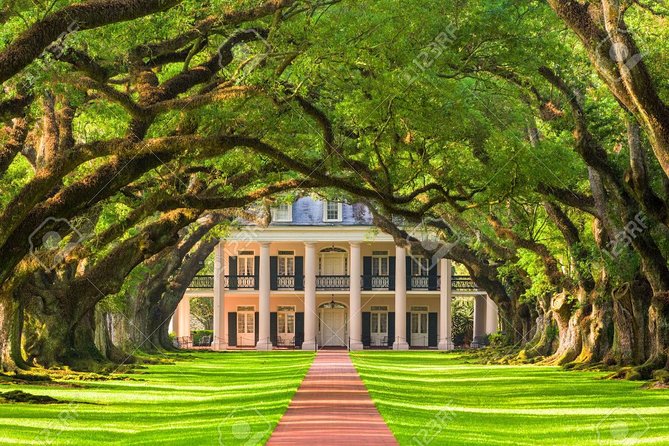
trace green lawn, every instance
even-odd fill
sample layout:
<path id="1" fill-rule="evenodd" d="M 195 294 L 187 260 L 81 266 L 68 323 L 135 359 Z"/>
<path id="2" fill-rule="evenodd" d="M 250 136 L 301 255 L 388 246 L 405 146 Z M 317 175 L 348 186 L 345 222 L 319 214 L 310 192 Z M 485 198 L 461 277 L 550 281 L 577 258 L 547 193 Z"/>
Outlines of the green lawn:
<path id="1" fill-rule="evenodd" d="M 223 444 L 255 444 L 266 440 L 282 415 L 313 359 L 313 352 L 276 352 L 264 353 L 247 351 L 236 353 L 194 353 L 191 359 L 185 358 L 172 365 L 151 365 L 141 374 L 129 374 L 129 381 L 86 381 L 81 388 L 58 385 L 0 385 L 0 392 L 19 389 L 33 394 L 48 395 L 61 400 L 74 401 L 71 405 L 0 404 L 0 444 L 81 445 L 108 444 L 124 444 L 214 445 Z"/>
<path id="2" fill-rule="evenodd" d="M 534 366 L 486 366 L 466 363 L 466 356 L 455 353 L 423 352 L 368 352 L 351 353 L 353 360 L 382 414 L 401 444 L 412 445 L 600 445 L 669 444 L 669 390 L 642 390 L 639 382 L 600 380 L 601 372 L 565 372 L 558 368 Z M 18 389 L 37 395 L 48 395 L 61 400 L 74 401 L 71 405 L 0 404 L 0 444 L 92 445 L 97 444 L 160 444 L 179 445 L 256 444 L 267 439 L 284 411 L 313 359 L 313 352 L 277 352 L 265 353 L 246 351 L 237 353 L 196 353 L 191 356 L 180 356 L 175 365 L 153 365 L 138 373 L 127 375 L 131 380 L 93 381 L 70 381 L 53 385 L 0 385 L 0 392 Z"/>
<path id="3" fill-rule="evenodd" d="M 467 364 L 464 356 L 455 353 L 423 352 L 371 352 L 353 352 L 352 358 L 379 410 L 400 443 L 404 445 L 575 445 L 598 445 L 669 444 L 669 390 L 642 390 L 639 382 L 599 380 L 604 374 L 593 372 L 567 372 L 558 368 L 538 366 L 490 366 Z"/>

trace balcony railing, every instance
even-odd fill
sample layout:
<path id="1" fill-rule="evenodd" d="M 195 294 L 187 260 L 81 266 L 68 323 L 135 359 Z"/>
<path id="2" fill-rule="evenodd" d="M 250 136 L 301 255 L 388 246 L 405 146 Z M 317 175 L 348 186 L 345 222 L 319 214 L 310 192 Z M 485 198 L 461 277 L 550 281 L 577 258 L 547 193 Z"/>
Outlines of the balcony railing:
<path id="1" fill-rule="evenodd" d="M 190 283 L 189 288 L 196 289 L 205 289 L 214 287 L 214 275 L 196 275 Z"/>
<path id="2" fill-rule="evenodd" d="M 425 289 L 425 290 L 429 289 L 429 285 L 430 277 L 428 276 L 411 276 L 411 281 L 410 285 L 411 289 Z M 436 281 L 435 286 L 436 288 L 436 283 L 439 283 L 437 282 Z"/>
<path id="3" fill-rule="evenodd" d="M 230 288 L 236 281 L 236 289 L 251 289 L 255 288 L 255 276 L 249 275 L 239 275 L 237 276 L 227 276 L 230 283 Z"/>
<path id="4" fill-rule="evenodd" d="M 452 276 L 451 285 L 452 290 L 457 291 L 483 291 L 476 284 L 469 276 L 461 276 L 456 275 Z"/>
<path id="5" fill-rule="evenodd" d="M 350 276 L 327 276 L 321 275 L 316 277 L 316 290 L 346 291 L 350 289 Z M 391 276 L 361 276 L 362 290 L 391 290 Z M 255 289 L 255 276 L 240 276 L 224 276 L 224 285 L 225 289 Z M 469 276 L 463 276 L 453 275 L 452 280 L 452 291 L 482 291 Z M 196 275 L 188 288 L 195 289 L 211 289 L 214 285 L 214 275 Z M 415 290 L 430 290 L 430 276 L 410 276 L 410 289 Z M 280 290 L 295 290 L 295 276 L 277 276 L 276 288 Z M 440 277 L 436 277 L 436 286 L 435 290 L 439 290 L 440 282 Z"/>
<path id="6" fill-rule="evenodd" d="M 369 281 L 370 286 L 371 284 L 371 289 L 378 290 L 390 290 L 390 276 L 370 276 Z M 363 277 L 363 288 L 365 288 L 365 282 Z"/>
<path id="7" fill-rule="evenodd" d="M 283 289 L 294 290 L 295 288 L 295 276 L 291 275 L 285 275 L 281 276 L 277 276 L 277 280 L 276 285 L 277 289 Z"/>
<path id="8" fill-rule="evenodd" d="M 316 277 L 316 286 L 317 290 L 338 290 L 342 291 L 349 290 L 350 286 L 350 277 L 347 275 L 331 275 L 320 275 Z"/>

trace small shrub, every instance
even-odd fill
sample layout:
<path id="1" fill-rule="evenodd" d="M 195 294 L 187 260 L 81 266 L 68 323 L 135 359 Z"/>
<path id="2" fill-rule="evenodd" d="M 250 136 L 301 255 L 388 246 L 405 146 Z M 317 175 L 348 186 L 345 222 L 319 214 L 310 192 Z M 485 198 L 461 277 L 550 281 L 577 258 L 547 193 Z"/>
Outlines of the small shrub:
<path id="1" fill-rule="evenodd" d="M 213 330 L 194 330 L 196 331 L 192 331 L 192 335 L 193 345 L 196 346 L 202 346 L 203 344 L 203 338 L 208 336 L 211 343 L 211 339 L 213 339 Z"/>
<path id="2" fill-rule="evenodd" d="M 509 335 L 503 332 L 496 332 L 489 335 L 488 340 L 490 346 L 495 347 L 501 347 L 506 346 L 511 344 L 511 340 Z"/>

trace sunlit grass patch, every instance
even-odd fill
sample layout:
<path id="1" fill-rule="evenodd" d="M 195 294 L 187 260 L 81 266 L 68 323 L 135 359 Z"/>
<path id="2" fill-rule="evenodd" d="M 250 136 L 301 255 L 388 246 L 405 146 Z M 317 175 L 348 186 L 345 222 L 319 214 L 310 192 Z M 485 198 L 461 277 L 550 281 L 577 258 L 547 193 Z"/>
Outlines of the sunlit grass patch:
<path id="1" fill-rule="evenodd" d="M 205 445 L 220 444 L 243 444 L 249 441 L 265 441 L 278 422 L 312 362 L 314 354 L 310 352 L 245 352 L 216 353 L 200 352 L 187 357 L 173 355 L 177 362 L 152 365 L 131 376 L 136 380 L 76 381 L 81 387 L 56 386 L 43 384 L 5 385 L 0 387 L 0 391 L 20 390 L 37 395 L 48 395 L 69 404 L 44 405 L 17 403 L 0 405 L 0 444 L 48 444 L 52 445 L 133 444 Z"/>
<path id="2" fill-rule="evenodd" d="M 565 371 L 559 368 L 528 365 L 515 366 L 482 365 L 468 363 L 466 354 L 429 351 L 390 352 L 367 351 L 351 353 L 353 361 L 382 415 L 401 444 L 444 445 L 537 445 L 592 445 L 669 444 L 669 390 L 644 390 L 639 382 L 599 380 L 606 373 Z"/>

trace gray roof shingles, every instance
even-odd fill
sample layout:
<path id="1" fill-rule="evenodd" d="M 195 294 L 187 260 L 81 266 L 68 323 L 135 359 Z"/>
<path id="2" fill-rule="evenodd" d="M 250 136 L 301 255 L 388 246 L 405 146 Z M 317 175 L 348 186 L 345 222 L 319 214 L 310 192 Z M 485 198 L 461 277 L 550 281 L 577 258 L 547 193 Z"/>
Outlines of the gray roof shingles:
<path id="1" fill-rule="evenodd" d="M 371 214 L 365 205 L 359 203 L 351 204 L 343 203 L 342 208 L 342 222 L 323 222 L 323 207 L 326 201 L 315 200 L 310 197 L 303 197 L 298 199 L 293 203 L 292 216 L 292 222 L 272 222 L 270 226 L 368 226 L 372 226 L 372 218 Z"/>

